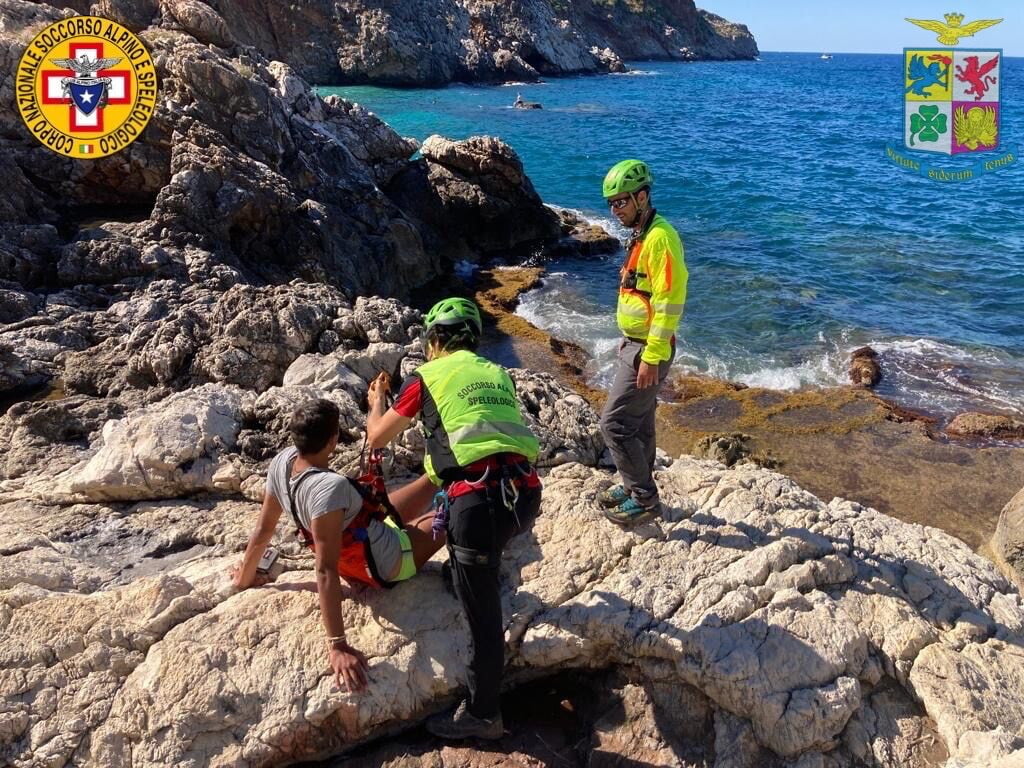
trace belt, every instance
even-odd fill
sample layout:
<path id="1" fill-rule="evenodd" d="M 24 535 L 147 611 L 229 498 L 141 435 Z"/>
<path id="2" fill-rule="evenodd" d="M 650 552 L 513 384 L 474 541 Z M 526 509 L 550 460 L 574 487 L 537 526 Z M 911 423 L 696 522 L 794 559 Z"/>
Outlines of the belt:
<path id="1" fill-rule="evenodd" d="M 640 339 L 628 336 L 624 336 L 625 341 L 631 342 L 643 345 L 648 344 L 647 339 Z M 670 338 L 670 343 L 674 348 L 676 344 L 676 336 L 674 335 Z"/>
<path id="2" fill-rule="evenodd" d="M 530 467 L 528 460 L 522 455 L 511 453 L 499 453 L 478 460 L 468 465 L 451 479 L 456 480 L 467 480 L 478 477 L 482 473 L 489 469 L 499 469 L 503 466 L 512 466 L 517 465 L 528 468 Z"/>

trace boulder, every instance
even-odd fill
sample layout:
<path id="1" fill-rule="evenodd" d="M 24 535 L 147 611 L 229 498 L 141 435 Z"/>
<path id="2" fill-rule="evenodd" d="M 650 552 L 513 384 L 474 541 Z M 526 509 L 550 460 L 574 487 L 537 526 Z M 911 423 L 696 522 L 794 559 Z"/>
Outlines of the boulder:
<path id="1" fill-rule="evenodd" d="M 17 478 L 29 472 L 46 472 L 50 477 L 76 464 L 87 456 L 90 444 L 98 441 L 102 427 L 109 421 L 122 418 L 127 410 L 125 402 L 117 399 L 95 398 L 80 395 L 58 399 L 15 403 L 0 419 L 0 441 L 10 446 L 0 465 L 0 479 Z"/>
<path id="2" fill-rule="evenodd" d="M 499 139 L 482 135 L 457 142 L 435 135 L 428 138 L 421 148 L 422 159 L 399 174 L 388 188 L 390 195 L 405 209 L 413 212 L 429 231 L 428 242 L 442 248 L 448 259 L 478 261 L 483 254 L 503 254 L 517 250 L 529 252 L 539 246 L 557 239 L 560 232 L 557 215 L 543 204 L 525 173 L 520 159 L 513 149 Z"/>
<path id="3" fill-rule="evenodd" d="M 577 462 L 596 467 L 605 448 L 599 425 L 599 416 L 585 399 L 562 385 L 552 375 L 512 368 L 509 372 L 513 380 L 526 422 L 542 445 L 537 461 L 539 466 L 553 466 L 570 462 Z"/>
<path id="4" fill-rule="evenodd" d="M 213 477 L 221 465 L 224 455 L 234 451 L 240 429 L 242 406 L 251 396 L 234 387 L 210 384 L 170 396 L 156 404 L 131 413 L 123 419 L 109 422 L 102 429 L 102 447 L 83 464 L 71 469 L 56 482 L 58 498 L 63 492 L 89 501 L 173 498 L 218 489 Z"/>
<path id="5" fill-rule="evenodd" d="M 346 304 L 341 294 L 324 285 L 295 284 L 290 286 L 272 286 L 264 288 L 238 286 L 227 291 L 214 307 L 210 325 L 218 331 L 211 344 L 205 345 L 196 356 L 195 369 L 214 381 L 225 382 L 259 391 L 280 382 L 286 369 L 299 355 L 315 348 L 320 333 L 329 328 L 338 309 Z"/>
<path id="6" fill-rule="evenodd" d="M 716 461 L 728 467 L 733 465 L 749 456 L 751 452 L 749 444 L 750 436 L 738 433 L 730 434 L 714 434 L 700 438 L 694 446 L 691 452 L 696 458 L 704 458 Z"/>
<path id="7" fill-rule="evenodd" d="M 857 349 L 851 353 L 849 376 L 852 383 L 856 385 L 871 388 L 877 385 L 883 376 L 878 359 L 878 353 L 868 345 Z"/>
<path id="8" fill-rule="evenodd" d="M 965 412 L 955 416 L 946 428 L 947 434 L 958 437 L 977 437 L 1001 440 L 1024 440 L 1024 420 L 1004 414 Z"/>
<path id="9" fill-rule="evenodd" d="M 995 555 L 997 562 L 1003 566 L 1008 575 L 1024 588 L 1024 488 L 1006 504 L 1001 513 L 991 544 L 991 549 Z"/>
<path id="10" fill-rule="evenodd" d="M 614 253 L 622 247 L 620 241 L 598 225 L 588 221 L 570 209 L 553 208 L 559 218 L 561 233 L 561 237 L 556 245 L 548 249 L 547 255 L 554 258 L 577 257 L 588 257 Z"/>
<path id="11" fill-rule="evenodd" d="M 836 498 L 827 505 L 779 474 L 746 465 L 731 469 L 682 456 L 657 474 L 667 515 L 628 531 L 606 523 L 596 507 L 596 496 L 608 482 L 606 473 L 571 463 L 546 476 L 543 508 L 532 531 L 509 544 L 501 571 L 509 686 L 579 671 L 585 679 L 617 674 L 577 701 L 593 727 L 576 746 L 595 764 L 612 753 L 658 764 L 749 766 L 927 766 L 1012 765 L 1024 714 L 1024 605 L 1018 592 L 986 561 L 954 538 Z M 228 571 L 255 520 L 256 505 L 198 502 L 128 507 L 78 506 L 74 514 L 7 504 L 0 518 L 0 540 L 18 542 L 0 551 L 3 574 L 16 562 L 52 563 L 58 577 L 0 590 L 0 656 L 8 673 L 0 678 L 0 755 L 14 766 L 40 760 L 108 765 L 130 753 L 135 765 L 247 763 L 256 766 L 326 758 L 416 724 L 463 693 L 470 640 L 458 602 L 445 591 L 436 563 L 391 591 L 345 588 L 343 608 L 349 640 L 370 658 L 372 685 L 362 696 L 338 691 L 326 663 L 309 555 L 289 548 L 282 573 L 272 585 L 235 594 L 228 583 Z M 459 748 L 412 740 L 401 744 L 407 754 L 458 760 Z M 502 752 L 528 751 L 528 742 L 513 734 L 495 745 Z M 98 536 L 111 557 L 86 572 Z M 144 575 L 131 581 L 125 560 L 141 561 Z M 42 523 L 30 537 L 23 531 L 28 518 Z M 379 764 L 407 765 L 393 752 Z"/>

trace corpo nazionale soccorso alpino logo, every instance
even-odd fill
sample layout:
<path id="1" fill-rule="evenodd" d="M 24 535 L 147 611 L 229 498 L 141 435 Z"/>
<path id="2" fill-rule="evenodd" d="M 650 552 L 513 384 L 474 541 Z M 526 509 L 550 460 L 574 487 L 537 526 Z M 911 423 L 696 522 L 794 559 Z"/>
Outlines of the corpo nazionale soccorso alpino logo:
<path id="1" fill-rule="evenodd" d="M 19 111 L 31 134 L 49 149 L 72 158 L 85 159 L 107 156 L 122 150 L 139 137 L 151 118 L 156 106 L 158 80 L 150 53 L 138 37 L 117 23 L 99 17 L 76 16 L 48 25 L 32 39 L 21 58 L 16 74 L 16 98 Z"/>
<path id="2" fill-rule="evenodd" d="M 899 166 L 936 181 L 967 181 L 1007 167 L 1017 162 L 1019 154 L 1015 146 L 1001 149 L 1002 139 L 1001 110 L 1003 53 L 1001 49 L 920 48 L 904 48 L 903 61 L 904 96 L 904 148 L 913 151 L 912 155 L 887 144 L 886 155 Z M 939 33 L 938 41 L 945 45 L 955 45 L 960 37 L 971 36 L 982 29 L 998 24 L 1002 20 L 980 20 L 964 25 L 962 14 L 945 14 L 946 22 L 907 19 L 916 25 Z M 959 158 L 987 152 L 969 164 L 937 165 L 920 152 Z"/>

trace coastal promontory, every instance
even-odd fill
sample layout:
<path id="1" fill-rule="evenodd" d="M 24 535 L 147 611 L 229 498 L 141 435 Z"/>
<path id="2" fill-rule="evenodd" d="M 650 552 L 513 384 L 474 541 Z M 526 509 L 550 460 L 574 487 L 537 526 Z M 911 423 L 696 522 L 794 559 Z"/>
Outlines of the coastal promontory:
<path id="1" fill-rule="evenodd" d="M 371 84 L 401 86 L 438 86 L 454 81 L 534 80 L 543 76 L 624 71 L 623 60 L 717 60 L 752 59 L 758 55 L 757 44 L 747 28 L 697 8 L 692 0 L 443 0 L 439 2 L 420 0 L 313 0 L 301 3 L 284 3 L 273 0 L 101 0 L 90 8 L 137 31 L 151 26 L 188 31 L 202 42 L 224 47 L 236 43 L 253 46 L 269 58 L 285 62 L 301 77 L 318 84 Z M 88 0 L 65 0 L 53 4 L 89 13 Z"/>

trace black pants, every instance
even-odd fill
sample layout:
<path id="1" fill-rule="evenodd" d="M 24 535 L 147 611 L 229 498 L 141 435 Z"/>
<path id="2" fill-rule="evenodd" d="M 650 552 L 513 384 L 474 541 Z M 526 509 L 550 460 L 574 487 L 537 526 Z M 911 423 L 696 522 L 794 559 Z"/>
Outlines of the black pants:
<path id="1" fill-rule="evenodd" d="M 501 553 L 511 537 L 531 527 L 538 513 L 541 499 L 541 488 L 524 488 L 520 491 L 514 515 L 502 502 L 500 490 L 496 488 L 463 495 L 451 501 L 447 535 L 452 554 L 451 561 L 454 588 L 466 614 L 471 634 L 471 659 L 468 678 L 469 698 L 469 712 L 476 717 L 491 719 L 500 712 L 499 698 L 504 662 L 504 630 L 500 597 L 499 574 Z M 474 558 L 466 550 L 473 550 L 477 554 Z"/>

